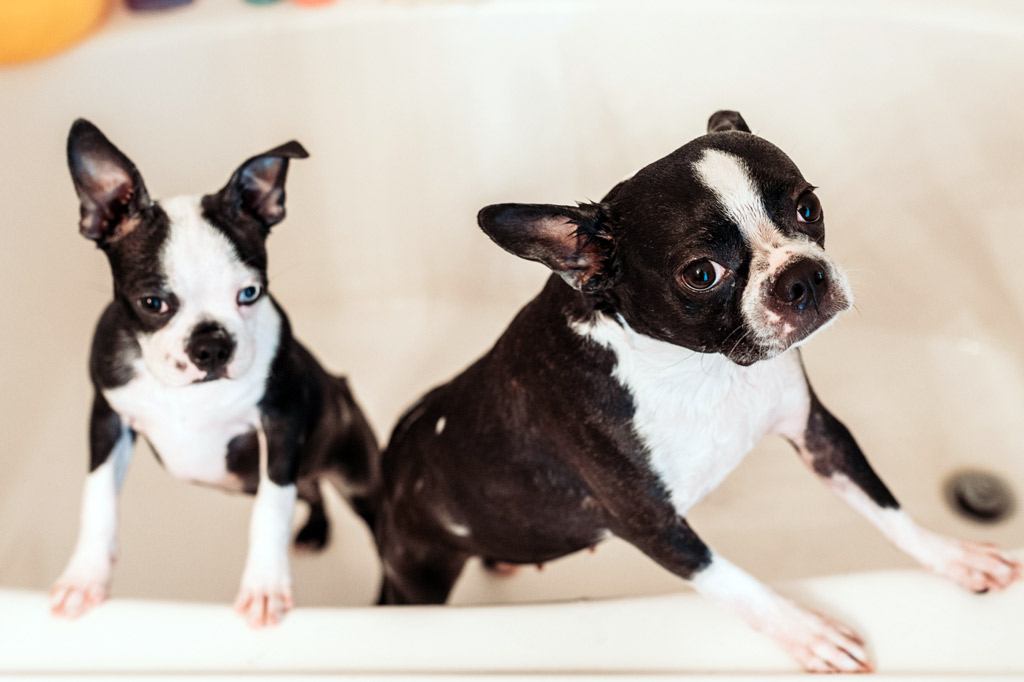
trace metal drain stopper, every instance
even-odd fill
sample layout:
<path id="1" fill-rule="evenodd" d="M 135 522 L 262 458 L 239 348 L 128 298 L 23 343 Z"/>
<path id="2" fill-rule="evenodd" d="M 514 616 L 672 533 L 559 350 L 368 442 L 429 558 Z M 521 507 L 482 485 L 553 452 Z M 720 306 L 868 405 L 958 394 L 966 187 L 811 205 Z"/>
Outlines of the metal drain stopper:
<path id="1" fill-rule="evenodd" d="M 987 472 L 974 470 L 961 472 L 953 475 L 946 484 L 946 492 L 949 502 L 960 515 L 976 521 L 995 523 L 1004 519 L 1012 513 L 1015 505 L 1014 496 L 1009 486 L 1001 477 Z"/>

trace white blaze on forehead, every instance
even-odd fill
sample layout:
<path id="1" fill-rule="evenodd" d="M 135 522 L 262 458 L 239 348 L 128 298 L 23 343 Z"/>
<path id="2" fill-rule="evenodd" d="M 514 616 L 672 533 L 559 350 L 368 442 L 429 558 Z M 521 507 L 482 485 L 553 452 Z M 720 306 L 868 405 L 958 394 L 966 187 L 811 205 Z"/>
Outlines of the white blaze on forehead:
<path id="1" fill-rule="evenodd" d="M 694 163 L 694 170 L 699 180 L 716 195 L 726 214 L 738 227 L 741 233 L 750 245 L 755 248 L 770 249 L 780 242 L 782 235 L 766 213 L 763 200 L 744 162 L 734 155 L 716 149 L 707 149 L 699 162 Z"/>
<path id="2" fill-rule="evenodd" d="M 208 292 L 220 288 L 233 288 L 239 279 L 251 274 L 255 274 L 255 270 L 243 264 L 230 240 L 219 230 L 208 223 L 203 217 L 199 196 L 181 196 L 160 202 L 162 207 L 169 217 L 171 228 L 169 237 L 161 253 L 161 258 L 170 289 L 180 294 Z"/>

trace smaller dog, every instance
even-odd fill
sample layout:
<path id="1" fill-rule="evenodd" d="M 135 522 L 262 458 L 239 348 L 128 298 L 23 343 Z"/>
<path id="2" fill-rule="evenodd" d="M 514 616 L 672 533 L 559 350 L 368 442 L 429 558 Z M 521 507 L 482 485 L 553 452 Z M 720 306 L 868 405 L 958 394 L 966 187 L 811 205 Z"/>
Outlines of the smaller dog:
<path id="1" fill-rule="evenodd" d="M 380 483 L 379 453 L 376 438 L 343 378 L 329 375 L 294 337 L 284 311 L 268 292 L 265 239 L 285 215 L 285 182 L 289 160 L 309 156 L 295 140 L 244 161 L 220 191 L 204 196 L 180 196 L 158 202 L 151 200 L 137 168 L 92 123 L 80 119 L 73 124 L 68 141 L 68 163 L 81 206 L 80 231 L 108 256 L 115 294 L 100 319 L 93 340 L 89 372 L 95 389 L 90 425 L 90 470 L 84 488 L 79 539 L 68 565 L 51 592 L 52 612 L 74 618 L 107 598 L 116 551 L 117 499 L 137 434 L 143 434 L 166 469 L 177 478 L 255 495 L 249 550 L 235 608 L 255 627 L 277 623 L 293 605 L 288 549 L 295 499 L 309 503 L 310 517 L 295 542 L 315 550 L 325 545 L 329 527 L 321 495 L 320 480 L 331 481 L 372 529 Z"/>
<path id="2" fill-rule="evenodd" d="M 922 529 L 906 514 L 870 466 L 850 433 L 823 405 L 812 390 L 796 348 L 853 304 L 845 273 L 824 253 L 824 213 L 813 188 L 783 151 L 751 133 L 739 113 L 720 110 L 709 119 L 708 132 L 615 186 L 601 202 L 570 206 L 507 204 L 488 206 L 477 217 L 483 231 L 501 247 L 518 256 L 543 263 L 555 272 L 539 295 L 522 309 L 490 351 L 449 383 L 431 391 L 398 422 L 384 455 L 385 490 L 377 534 L 385 573 L 383 600 L 388 603 L 443 603 L 469 557 L 481 557 L 487 565 L 540 563 L 589 547 L 614 533 L 705 594 L 732 607 L 756 628 L 776 638 L 808 671 L 863 672 L 872 669 L 862 640 L 846 626 L 796 606 L 709 548 L 684 519 L 689 509 L 717 486 L 764 434 L 784 436 L 819 478 L 902 549 L 932 570 L 975 592 L 1002 589 L 1021 577 L 1021 566 L 994 546 L 957 541 Z"/>

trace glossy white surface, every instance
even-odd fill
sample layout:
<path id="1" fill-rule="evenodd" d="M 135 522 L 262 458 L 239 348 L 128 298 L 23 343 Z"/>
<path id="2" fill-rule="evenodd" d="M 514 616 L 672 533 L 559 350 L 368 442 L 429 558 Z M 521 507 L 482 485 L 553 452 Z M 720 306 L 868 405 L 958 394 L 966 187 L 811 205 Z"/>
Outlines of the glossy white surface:
<path id="1" fill-rule="evenodd" d="M 313 156 L 291 166 L 287 220 L 270 237 L 271 289 L 288 311 L 296 332 L 332 370 L 348 373 L 382 440 L 405 405 L 482 353 L 545 279 L 544 270 L 498 250 L 475 226 L 476 210 L 497 201 L 558 202 L 600 198 L 618 179 L 702 133 L 707 115 L 719 108 L 739 109 L 755 131 L 786 150 L 820 191 L 827 217 L 829 252 L 850 271 L 858 309 L 808 345 L 804 356 L 820 396 L 848 424 L 903 504 L 929 528 L 1024 547 L 1024 517 L 984 528 L 950 514 L 940 488 L 948 474 L 965 466 L 994 470 L 1024 495 L 1021 266 L 1024 171 L 1024 15 L 1012 2 L 606 2 L 601 0 L 400 2 L 347 0 L 315 12 L 284 4 L 259 9 L 229 0 L 205 0 L 180 12 L 141 17 L 118 13 L 95 38 L 54 59 L 0 71 L 0 226 L 0 381 L 0 585 L 47 590 L 72 551 L 86 458 L 88 338 L 111 289 L 105 258 L 76 234 L 77 205 L 62 155 L 68 126 L 77 115 L 90 118 L 137 163 L 153 196 L 216 190 L 245 157 L 290 139 L 300 139 Z M 424 651 L 454 669 L 604 669 L 583 664 L 591 655 L 616 657 L 615 670 L 793 670 L 773 646 L 712 606 L 678 596 L 609 603 L 403 613 L 300 608 L 368 605 L 376 595 L 377 569 L 367 533 L 334 497 L 335 542 L 324 555 L 293 559 L 297 611 L 277 633 L 249 634 L 229 609 L 243 567 L 251 499 L 182 484 L 140 451 L 126 480 L 112 602 L 74 625 L 49 623 L 38 594 L 4 593 L 2 611 L 23 613 L 2 626 L 57 639 L 35 666 L 106 668 L 128 659 L 85 643 L 143 621 L 216 640 L 206 669 L 230 669 L 255 645 L 281 670 L 330 654 L 327 668 L 390 670 L 397 653 Z M 813 478 L 782 441 L 766 441 L 690 518 L 722 555 L 767 581 L 912 566 Z M 850 618 L 879 653 L 882 671 L 1024 672 L 1024 661 L 999 636 L 1024 637 L 1019 591 L 977 600 L 918 572 L 824 580 L 815 596 L 821 610 Z M 665 594 L 685 589 L 682 583 L 621 542 L 613 542 L 505 581 L 471 568 L 456 587 L 455 603 L 472 604 Z M 516 668 L 486 646 L 458 646 L 458 640 L 503 632 L 501 642 L 529 643 L 539 627 L 538 646 L 513 650 Z M 0 669 L 16 667 L 30 647 L 0 646 Z M 545 623 L 587 628 L 596 640 L 558 636 Z M 372 633 L 408 632 L 382 649 Z M 139 603 L 135 599 L 212 602 L 209 606 Z M 673 634 L 712 632 L 692 648 Z M 917 639 L 923 623 L 950 640 Z M 153 653 L 134 661 L 147 668 L 165 660 Z M 360 646 L 340 647 L 353 630 Z"/>
<path id="2" fill-rule="evenodd" d="M 252 631 L 240 626 L 233 614 L 223 607 L 119 600 L 90 615 L 89 626 L 49 619 L 41 595 L 0 589 L 0 608 L 16 617 L 0 621 L 0 636 L 6 645 L 0 670 L 18 672 L 43 668 L 50 671 L 133 672 L 157 669 L 169 672 L 264 673 L 380 672 L 389 673 L 594 673 L 681 672 L 792 673 L 795 665 L 767 638 L 750 630 L 735 615 L 693 594 L 605 601 L 495 607 L 395 607 L 297 610 L 274 631 Z M 934 671 L 990 675 L 1024 671 L 1024 651 L 1018 646 L 1020 631 L 994 625 L 1016 620 L 1024 606 L 1024 588 L 991 599 L 950 590 L 943 580 L 902 570 L 809 580 L 783 588 L 784 593 L 843 617 L 847 623 L 872 634 L 871 650 L 882 674 L 907 674 Z"/>

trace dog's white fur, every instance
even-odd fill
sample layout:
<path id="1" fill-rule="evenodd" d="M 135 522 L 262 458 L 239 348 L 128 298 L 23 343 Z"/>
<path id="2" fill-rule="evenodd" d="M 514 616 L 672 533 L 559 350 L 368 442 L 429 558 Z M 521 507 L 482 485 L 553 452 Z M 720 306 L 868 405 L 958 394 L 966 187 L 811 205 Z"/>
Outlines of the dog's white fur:
<path id="1" fill-rule="evenodd" d="M 82 495 L 79 533 L 75 548 L 66 568 L 56 582 L 51 594 L 51 605 L 56 612 L 69 617 L 76 617 L 107 598 L 113 565 L 117 555 L 117 506 L 118 496 L 132 456 L 133 446 L 131 434 L 127 428 L 123 428 L 121 434 L 106 461 L 87 476 Z"/>
<path id="2" fill-rule="evenodd" d="M 635 404 L 633 423 L 637 435 L 647 447 L 653 468 L 662 480 L 678 513 L 684 517 L 689 509 L 723 481 L 764 434 L 771 432 L 790 415 L 802 413 L 806 420 L 809 398 L 798 356 L 795 351 L 745 367 L 736 364 L 722 355 L 697 352 L 635 332 L 622 318 L 614 319 L 599 313 L 592 321 L 571 323 L 576 332 L 613 351 L 617 362 L 612 376 L 632 394 Z"/>
<path id="3" fill-rule="evenodd" d="M 826 277 L 842 311 L 852 306 L 852 295 L 845 271 L 831 260 L 820 246 L 805 236 L 787 237 L 768 215 L 762 198 L 743 160 L 724 151 L 708 149 L 694 166 L 694 172 L 703 184 L 715 194 L 727 216 L 734 222 L 753 252 L 748 281 L 741 300 L 741 310 L 747 324 L 766 357 L 780 354 L 793 345 L 790 335 L 794 330 L 766 307 L 771 284 L 779 274 L 795 261 L 808 258 L 823 264 L 827 271 Z M 834 316 L 817 331 L 832 323 Z"/>
<path id="4" fill-rule="evenodd" d="M 250 625 L 256 627 L 269 624 L 276 624 L 293 605 L 293 600 L 288 552 L 292 518 L 297 497 L 297 487 L 293 484 L 279 486 L 268 477 L 268 454 L 266 438 L 261 424 L 257 421 L 257 431 L 260 465 L 260 477 L 250 525 L 249 548 L 238 597 L 235 603 L 236 610 L 245 617 Z"/>
<path id="5" fill-rule="evenodd" d="M 826 481 L 832 490 L 880 530 L 889 541 L 931 571 L 952 580 L 967 589 L 977 592 L 1002 589 L 1021 577 L 1021 566 L 993 545 L 959 540 L 940 535 L 920 526 L 902 509 L 883 509 L 873 502 L 864 492 L 844 475 L 834 475 Z"/>
<path id="6" fill-rule="evenodd" d="M 784 598 L 744 571 L 718 555 L 713 553 L 711 564 L 695 576 L 691 582 L 695 590 L 705 596 L 726 604 L 755 629 L 775 638 L 807 671 L 822 672 L 856 672 L 864 670 L 869 659 L 864 643 L 853 631 L 837 622 L 806 610 Z"/>

